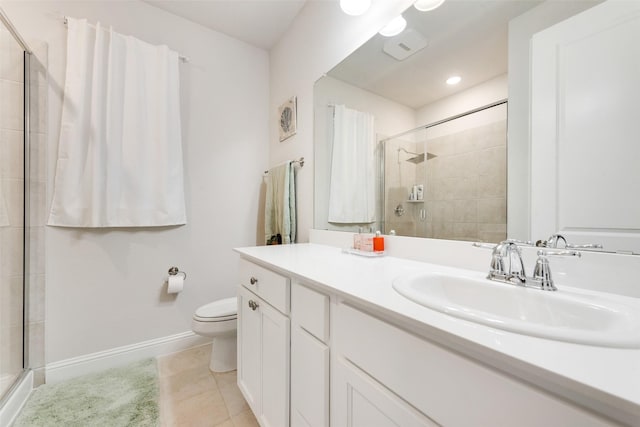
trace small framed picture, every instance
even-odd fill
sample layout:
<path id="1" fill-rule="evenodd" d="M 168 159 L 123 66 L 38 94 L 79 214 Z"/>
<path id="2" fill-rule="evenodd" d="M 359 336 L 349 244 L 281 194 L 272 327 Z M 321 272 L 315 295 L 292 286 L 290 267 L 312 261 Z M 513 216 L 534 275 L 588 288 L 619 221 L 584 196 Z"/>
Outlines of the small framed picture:
<path id="1" fill-rule="evenodd" d="M 283 141 L 296 134 L 296 122 L 297 98 L 294 96 L 289 99 L 279 107 L 279 139 L 281 143 Z"/>

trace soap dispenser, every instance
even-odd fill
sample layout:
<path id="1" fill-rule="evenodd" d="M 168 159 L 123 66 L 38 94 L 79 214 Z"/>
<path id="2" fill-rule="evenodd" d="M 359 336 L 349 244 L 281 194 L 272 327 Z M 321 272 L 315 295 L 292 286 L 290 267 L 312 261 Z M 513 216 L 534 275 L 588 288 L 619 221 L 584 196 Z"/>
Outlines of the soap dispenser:
<path id="1" fill-rule="evenodd" d="M 373 239 L 373 251 L 376 252 L 384 252 L 384 237 L 382 236 L 380 231 L 376 231 L 375 237 Z"/>

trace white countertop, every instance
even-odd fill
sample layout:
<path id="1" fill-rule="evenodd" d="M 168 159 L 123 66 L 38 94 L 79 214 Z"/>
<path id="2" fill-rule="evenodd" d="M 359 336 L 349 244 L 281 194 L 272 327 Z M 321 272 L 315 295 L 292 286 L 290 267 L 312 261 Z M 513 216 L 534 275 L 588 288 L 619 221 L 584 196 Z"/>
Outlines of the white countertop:
<path id="1" fill-rule="evenodd" d="M 457 318 L 422 306 L 403 297 L 392 288 L 392 281 L 400 275 L 417 272 L 431 272 L 452 273 L 484 280 L 486 273 L 431 264 L 387 256 L 370 258 L 343 253 L 339 248 L 314 244 L 296 244 L 292 245 L 249 247 L 235 249 L 242 257 L 317 286 L 331 293 L 352 300 L 410 330 L 445 346 L 574 401 L 586 407 L 632 425 L 640 425 L 640 349 L 620 349 L 569 343 L 534 337 L 492 328 Z M 523 292 L 541 292 L 534 289 L 523 289 Z"/>

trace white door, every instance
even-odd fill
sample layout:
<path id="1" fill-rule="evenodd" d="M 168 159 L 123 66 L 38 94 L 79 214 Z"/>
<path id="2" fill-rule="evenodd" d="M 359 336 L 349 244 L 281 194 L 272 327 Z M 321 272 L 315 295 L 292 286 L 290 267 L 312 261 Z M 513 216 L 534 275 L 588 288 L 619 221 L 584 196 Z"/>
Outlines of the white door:
<path id="1" fill-rule="evenodd" d="M 640 96 L 640 1 L 609 1 L 592 8 L 535 35 L 532 41 L 532 108 L 531 127 L 532 139 L 531 236 L 533 240 L 546 238 L 553 233 L 562 233 L 571 244 L 602 243 L 606 251 L 632 251 L 640 254 L 640 120 L 638 106 Z"/>
<path id="2" fill-rule="evenodd" d="M 434 427 L 438 425 L 404 401 L 344 359 L 337 358 L 336 363 L 332 364 L 331 423 L 332 427 Z"/>
<path id="3" fill-rule="evenodd" d="M 261 336 L 261 345 L 262 399 L 261 412 L 258 417 L 261 425 L 265 427 L 289 427 L 289 398 L 290 336 L 290 319 L 260 299 L 259 306 L 256 310 L 260 314 Z"/>
<path id="4" fill-rule="evenodd" d="M 329 427 L 329 347 L 297 325 L 293 325 L 291 333 L 291 427 Z"/>
<path id="5" fill-rule="evenodd" d="M 238 320 L 237 324 L 238 328 L 237 332 L 238 346 L 238 368 L 237 373 L 238 385 L 249 405 L 255 414 L 259 414 L 261 409 L 261 402 L 260 398 L 261 392 L 261 350 L 260 346 L 261 340 L 260 312 L 253 308 L 254 303 L 259 304 L 259 298 L 240 285 L 238 292 Z"/>

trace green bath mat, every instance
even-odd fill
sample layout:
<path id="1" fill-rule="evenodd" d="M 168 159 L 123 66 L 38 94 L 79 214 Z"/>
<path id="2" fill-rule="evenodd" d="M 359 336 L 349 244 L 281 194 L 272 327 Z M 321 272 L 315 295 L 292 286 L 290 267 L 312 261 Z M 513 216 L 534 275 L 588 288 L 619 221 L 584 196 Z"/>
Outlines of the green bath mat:
<path id="1" fill-rule="evenodd" d="M 142 427 L 159 425 L 158 387 L 156 359 L 147 359 L 130 365 L 80 377 L 59 384 L 39 386 L 32 394 L 15 422 L 13 427 L 51 427 L 55 426 L 74 427 L 85 427 L 89 426 L 102 427 Z"/>

